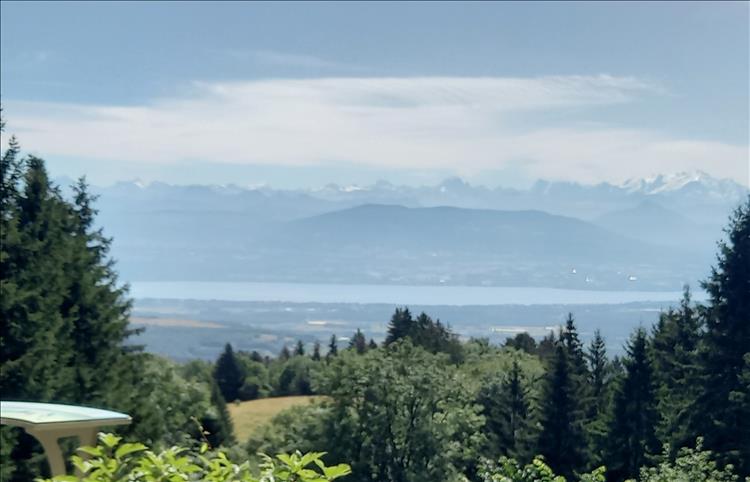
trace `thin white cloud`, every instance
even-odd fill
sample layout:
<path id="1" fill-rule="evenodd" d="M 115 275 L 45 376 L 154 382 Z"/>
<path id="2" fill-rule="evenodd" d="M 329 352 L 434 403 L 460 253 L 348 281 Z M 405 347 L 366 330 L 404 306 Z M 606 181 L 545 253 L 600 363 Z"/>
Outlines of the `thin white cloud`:
<path id="1" fill-rule="evenodd" d="M 659 173 L 699 169 L 714 175 L 747 182 L 748 146 L 672 137 L 638 128 L 614 128 L 601 123 L 543 121 L 545 112 L 563 109 L 575 111 L 578 117 L 592 107 L 622 103 L 659 93 L 662 89 L 638 79 L 603 75 L 529 78 L 462 77 L 278 79 L 242 82 L 198 84 L 191 96 L 159 99 L 144 106 L 102 106 L 7 102 L 7 116 L 24 143 L 40 153 L 109 161 L 130 161 L 176 165 L 184 161 L 211 161 L 242 164 L 315 165 L 338 163 L 374 167 L 421 169 L 441 168 L 468 175 L 520 164 L 529 176 L 587 182 L 616 181 Z"/>
<path id="2" fill-rule="evenodd" d="M 275 66 L 308 68 L 315 69 L 330 69 L 334 68 L 348 70 L 354 67 L 342 63 L 329 60 L 313 55 L 284 52 L 272 50 L 231 50 L 213 50 L 212 52 L 217 55 L 227 56 L 235 60 Z"/>
<path id="3" fill-rule="evenodd" d="M 259 50 L 252 53 L 256 60 L 269 64 L 289 66 L 294 66 L 316 68 L 328 68 L 341 66 L 341 64 L 324 59 L 316 56 L 299 54 L 294 54 L 282 52 L 265 50 Z"/>

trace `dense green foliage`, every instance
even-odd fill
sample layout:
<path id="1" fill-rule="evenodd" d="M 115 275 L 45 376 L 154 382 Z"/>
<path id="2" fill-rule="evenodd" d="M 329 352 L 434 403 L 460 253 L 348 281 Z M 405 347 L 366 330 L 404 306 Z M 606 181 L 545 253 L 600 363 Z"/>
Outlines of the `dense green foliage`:
<path id="1" fill-rule="evenodd" d="M 45 401 L 105 407 L 133 415 L 134 425 L 122 430 L 130 437 L 151 443 L 165 443 L 199 436 L 194 419 L 207 423 L 219 416 L 221 405 L 211 393 L 209 380 L 186 380 L 172 363 L 143 353 L 127 342 L 132 332 L 128 324 L 131 303 L 127 296 L 127 287 L 119 284 L 109 252 L 111 241 L 95 223 L 94 198 L 82 178 L 72 188 L 72 199 L 66 199 L 59 188 L 50 181 L 43 160 L 32 156 L 21 157 L 19 144 L 11 137 L 10 148 L 0 157 L 0 320 L 0 383 L 3 399 Z M 48 470 L 37 442 L 21 430 L 3 427 L 1 433 L 2 481 L 27 481 Z"/>
<path id="2" fill-rule="evenodd" d="M 538 442 L 538 452 L 547 458 L 550 464 L 564 475 L 569 477 L 586 466 L 586 446 L 584 427 L 584 407 L 578 393 L 579 383 L 574 372 L 575 367 L 571 361 L 571 356 L 561 341 L 557 347 L 555 355 L 548 369 L 544 385 L 544 394 L 541 407 L 542 429 Z"/>
<path id="3" fill-rule="evenodd" d="M 698 437 L 695 449 L 688 447 L 681 448 L 675 459 L 671 461 L 669 445 L 665 445 L 663 456 L 663 461 L 654 467 L 642 467 L 638 478 L 642 482 L 691 482 L 695 481 L 710 482 L 734 482 L 739 480 L 738 476 L 733 474 L 732 465 L 719 469 L 711 451 L 702 450 L 703 439 Z M 750 481 L 750 477 L 746 477 L 746 481 Z"/>
<path id="4" fill-rule="evenodd" d="M 658 409 L 662 416 L 657 427 L 657 434 L 662 441 L 673 447 L 679 447 L 690 441 L 690 434 L 688 430 L 686 417 L 690 412 L 692 403 L 697 397 L 700 386 L 696 382 L 698 364 L 697 351 L 700 345 L 701 334 L 700 321 L 697 310 L 691 305 L 690 290 L 686 288 L 679 308 L 661 313 L 658 321 L 654 328 L 651 344 L 651 351 L 655 387 L 657 391 Z"/>
<path id="5" fill-rule="evenodd" d="M 98 447 L 81 447 L 82 455 L 74 455 L 71 462 L 80 472 L 82 476 L 58 476 L 46 482 L 168 482 L 189 481 L 224 482 L 256 482 L 267 481 L 290 482 L 328 482 L 347 475 L 351 471 L 347 465 L 326 466 L 321 459 L 324 453 L 306 453 L 279 454 L 274 458 L 266 456 L 256 469 L 246 462 L 239 464 L 232 462 L 222 450 L 209 452 L 205 444 L 196 452 L 175 445 L 156 454 L 141 443 L 121 443 L 121 438 L 112 434 L 100 434 Z"/>
<path id="6" fill-rule="evenodd" d="M 450 355 L 452 361 L 459 362 L 462 356 L 461 346 L 456 334 L 452 333 L 450 329 L 442 324 L 439 320 L 433 321 L 427 314 L 421 313 L 415 320 L 408 308 L 404 307 L 403 309 L 397 308 L 390 321 L 385 344 L 388 345 L 408 337 L 413 343 L 432 353 L 446 353 Z"/>
<path id="7" fill-rule="evenodd" d="M 566 478 L 560 475 L 556 475 L 550 466 L 540 457 L 535 458 L 532 462 L 524 466 L 518 463 L 516 460 L 504 457 L 497 463 L 486 462 L 480 473 L 482 482 L 566 482 Z M 577 479 L 580 482 L 605 482 L 604 472 L 605 468 L 601 467 L 589 473 L 583 474 Z"/>
<path id="8" fill-rule="evenodd" d="M 656 437 L 656 428 L 659 418 L 651 363 L 648 357 L 647 336 L 645 330 L 637 329 L 627 347 L 627 356 L 624 362 L 625 372 L 616 389 L 613 401 L 612 416 L 606 448 L 608 466 L 611 476 L 618 480 L 636 476 L 640 467 L 650 461 L 659 452 L 659 443 Z"/>
<path id="9" fill-rule="evenodd" d="M 360 357 L 340 357 L 330 368 L 321 388 L 333 398 L 330 415 L 325 428 L 331 454 L 350 463 L 355 473 L 362 479 L 373 477 L 382 481 L 421 480 L 435 480 L 457 471 L 462 472 L 471 462 L 482 441 L 480 408 L 472 403 L 472 398 L 461 373 L 443 356 L 430 354 L 406 341 L 392 343 L 383 353 L 372 352 Z"/>
<path id="10" fill-rule="evenodd" d="M 224 351 L 217 360 L 216 364 L 214 377 L 224 399 L 232 401 L 240 399 L 240 390 L 244 383 L 245 375 L 243 368 L 237 359 L 232 348 L 231 344 L 227 343 Z"/>
<path id="11" fill-rule="evenodd" d="M 692 432 L 704 435 L 706 447 L 714 451 L 722 461 L 734 463 L 742 474 L 750 474 L 750 396 L 747 383 L 748 357 L 750 350 L 750 198 L 745 205 L 737 209 L 732 217 L 730 227 L 726 230 L 727 239 L 719 244 L 718 262 L 703 285 L 709 296 L 709 302 L 703 309 L 703 320 L 705 331 L 702 337 L 698 360 L 700 392 L 697 398 L 690 425 Z"/>
<path id="12" fill-rule="evenodd" d="M 505 373 L 488 377 L 478 393 L 478 401 L 485 419 L 485 426 L 484 433 L 488 440 L 485 455 L 493 458 L 501 456 L 511 457 L 521 460 L 526 460 L 532 455 L 531 450 L 535 445 L 537 434 L 532 406 L 533 400 L 530 386 L 532 382 L 524 372 L 518 356 L 514 356 L 510 369 Z"/>

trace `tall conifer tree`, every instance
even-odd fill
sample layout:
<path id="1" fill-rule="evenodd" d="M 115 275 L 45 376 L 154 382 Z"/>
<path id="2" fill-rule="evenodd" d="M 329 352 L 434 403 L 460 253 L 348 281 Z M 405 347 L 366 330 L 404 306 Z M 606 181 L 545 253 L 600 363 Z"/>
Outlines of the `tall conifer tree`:
<path id="1" fill-rule="evenodd" d="M 212 410 L 201 419 L 201 424 L 206 434 L 208 441 L 212 447 L 231 444 L 235 440 L 234 438 L 231 418 L 224 399 L 218 385 L 215 380 L 212 379 L 210 399 L 212 406 Z"/>
<path id="2" fill-rule="evenodd" d="M 528 382 L 525 377 L 518 359 L 514 358 L 509 372 L 505 374 L 501 379 L 488 381 L 480 391 L 478 401 L 483 408 L 483 414 L 486 419 L 484 432 L 488 440 L 489 453 L 494 457 L 502 455 L 526 461 L 531 455 L 531 451 L 535 443 L 531 408 L 531 397 Z"/>
<path id="3" fill-rule="evenodd" d="M 610 398 L 611 367 L 607 359 L 605 342 L 600 332 L 597 328 L 585 354 L 589 365 L 588 382 L 590 397 L 590 402 L 587 406 L 587 413 L 586 430 L 589 441 L 589 452 L 595 465 L 604 464 L 604 458 L 603 449 L 605 444 L 607 429 L 607 420 Z"/>
<path id="4" fill-rule="evenodd" d="M 305 354 L 305 349 L 304 344 L 302 340 L 298 340 L 298 341 L 295 348 L 294 353 L 295 356 L 304 356 Z"/>
<path id="5" fill-rule="evenodd" d="M 314 343 L 312 356 L 312 360 L 316 361 L 320 361 L 321 359 L 321 347 L 320 342 L 316 340 Z"/>
<path id="6" fill-rule="evenodd" d="M 74 200 L 66 200 L 49 178 L 43 160 L 32 156 L 20 159 L 20 147 L 12 137 L 9 146 L 0 158 L 0 317 L 0 384 L 4 397 L 29 400 L 90 404 L 134 413 L 142 402 L 137 398 L 141 359 L 125 342 L 132 332 L 127 328 L 130 305 L 124 287 L 119 286 L 109 252 L 110 241 L 94 225 L 96 211 L 93 207 L 94 197 L 90 195 L 84 180 L 74 186 Z M 33 479 L 32 468 L 21 463 L 13 476 L 18 480 Z M 27 438 L 21 437 L 15 445 L 14 454 L 31 451 Z M 137 430 L 140 424 L 136 422 L 131 430 Z"/>
<path id="7" fill-rule="evenodd" d="M 391 318 L 388 328 L 385 344 L 388 345 L 403 338 L 411 335 L 413 331 L 415 323 L 407 306 L 403 308 L 397 308 Z"/>
<path id="8" fill-rule="evenodd" d="M 338 355 L 338 349 L 337 336 L 334 334 L 332 334 L 329 342 L 327 355 L 326 356 L 327 358 L 334 357 Z"/>
<path id="9" fill-rule="evenodd" d="M 726 240 L 719 243 L 719 252 L 716 266 L 712 268 L 710 276 L 702 285 L 710 297 L 704 313 L 706 331 L 700 353 L 700 394 L 692 411 L 692 426 L 693 432 L 704 436 L 706 447 L 716 452 L 721 462 L 735 464 L 741 475 L 750 475 L 750 396 L 744 379 L 748 365 L 747 360 L 750 355 L 750 195 L 747 199 L 733 214 L 726 232 Z"/>
<path id="10" fill-rule="evenodd" d="M 85 179 L 81 178 L 73 187 L 74 195 L 73 217 L 74 249 L 66 272 L 70 279 L 70 285 L 61 308 L 62 315 L 72 319 L 73 331 L 74 356 L 71 362 L 76 375 L 76 382 L 72 399 L 77 400 L 89 397 L 92 401 L 97 400 L 115 408 L 121 395 L 117 389 L 118 383 L 131 377 L 127 365 L 120 363 L 126 351 L 133 350 L 122 346 L 123 341 L 136 332 L 128 327 L 131 302 L 126 299 L 126 289 L 117 285 L 117 277 L 109 254 L 111 239 L 104 236 L 102 228 L 95 228 L 95 217 L 98 211 L 92 206 L 97 197 L 90 195 Z"/>
<path id="11" fill-rule="evenodd" d="M 538 449 L 552 467 L 563 476 L 570 478 L 585 468 L 587 444 L 583 429 L 585 414 L 580 402 L 578 390 L 579 384 L 576 379 L 575 367 L 563 343 L 558 341 L 555 351 L 554 357 L 550 360 L 543 388 L 543 398 L 541 406 L 541 431 L 538 442 Z"/>
<path id="12" fill-rule="evenodd" d="M 367 344 L 366 339 L 364 335 L 359 328 L 357 330 L 350 341 L 349 346 L 350 349 L 354 349 L 358 354 L 362 354 L 366 352 L 367 348 Z"/>
<path id="13" fill-rule="evenodd" d="M 682 446 L 693 443 L 694 439 L 687 426 L 690 407 L 699 394 L 700 385 L 696 383 L 698 364 L 698 348 L 701 336 L 700 321 L 697 311 L 691 304 L 690 288 L 685 287 L 683 298 L 678 309 L 661 313 L 653 332 L 651 347 L 660 418 L 657 434 L 662 443 L 669 443 L 673 454 Z"/>
<path id="14" fill-rule="evenodd" d="M 644 329 L 638 328 L 627 345 L 627 356 L 624 361 L 626 373 L 615 393 L 613 403 L 613 410 L 608 437 L 608 444 L 606 462 L 610 477 L 616 480 L 637 477 L 640 467 L 650 462 L 652 457 L 660 453 L 660 445 L 656 436 L 656 427 L 658 420 L 657 404 L 651 363 L 648 354 L 648 339 Z"/>
<path id="15" fill-rule="evenodd" d="M 223 352 L 217 360 L 214 371 L 214 377 L 224 399 L 232 401 L 239 399 L 239 391 L 244 382 L 244 374 L 243 369 L 232 348 L 231 344 L 227 343 Z"/>

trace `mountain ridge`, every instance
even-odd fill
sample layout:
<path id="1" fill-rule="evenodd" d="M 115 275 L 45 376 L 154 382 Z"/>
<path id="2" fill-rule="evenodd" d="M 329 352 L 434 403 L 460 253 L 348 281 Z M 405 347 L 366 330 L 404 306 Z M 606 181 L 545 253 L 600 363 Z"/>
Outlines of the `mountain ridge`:
<path id="1" fill-rule="evenodd" d="M 206 280 L 303 281 L 357 283 L 463 283 L 471 285 L 528 285 L 606 289 L 630 289 L 642 287 L 677 290 L 682 282 L 694 282 L 702 274 L 692 268 L 709 261 L 725 220 L 743 191 L 737 185 L 699 175 L 649 181 L 637 190 L 605 183 L 594 185 L 541 181 L 525 190 L 475 186 L 459 178 L 450 178 L 435 186 L 409 187 L 381 181 L 367 188 L 340 188 L 330 184 L 322 190 L 279 190 L 266 186 L 246 188 L 233 184 L 223 186 L 125 182 L 102 188 L 91 187 L 98 194 L 99 224 L 114 238 L 113 254 L 119 261 L 125 280 Z M 580 272 L 588 269 L 585 282 L 569 274 L 574 263 Z M 638 284 L 627 283 L 627 272 L 638 272 Z"/>

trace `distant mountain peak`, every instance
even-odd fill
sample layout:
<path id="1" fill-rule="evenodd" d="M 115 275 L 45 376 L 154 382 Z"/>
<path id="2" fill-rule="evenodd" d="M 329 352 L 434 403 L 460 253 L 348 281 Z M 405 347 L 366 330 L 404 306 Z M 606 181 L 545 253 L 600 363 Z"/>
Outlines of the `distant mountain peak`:
<path id="1" fill-rule="evenodd" d="M 352 193 L 360 191 L 368 191 L 373 188 L 368 187 L 364 187 L 357 184 L 340 185 L 336 183 L 329 183 L 321 188 L 307 190 L 315 195 L 315 193 L 324 194 L 328 193 L 331 194 L 343 194 Z M 381 187 L 378 183 L 375 187 Z"/>
<path id="2" fill-rule="evenodd" d="M 112 186 L 125 187 L 134 187 L 140 189 L 144 189 L 148 188 L 151 184 L 151 182 L 143 180 L 142 178 L 134 178 L 134 179 L 123 181 L 118 181 Z"/>
<path id="3" fill-rule="evenodd" d="M 455 176 L 444 179 L 437 187 L 440 193 L 449 193 L 453 194 L 462 193 L 467 193 L 471 191 L 477 189 L 481 189 L 477 186 L 474 186 L 469 183 L 460 177 Z"/>
<path id="4" fill-rule="evenodd" d="M 395 190 L 398 188 L 394 184 L 388 181 L 383 179 L 378 179 L 373 186 L 374 189 L 391 190 Z"/>
<path id="5" fill-rule="evenodd" d="M 695 183 L 709 189 L 719 189 L 726 188 L 728 184 L 734 184 L 733 181 L 726 179 L 718 179 L 700 170 L 689 172 L 679 172 L 671 174 L 661 174 L 648 178 L 634 179 L 630 179 L 621 184 L 620 187 L 630 192 L 639 192 L 645 194 L 656 194 L 680 190 L 690 184 Z"/>

